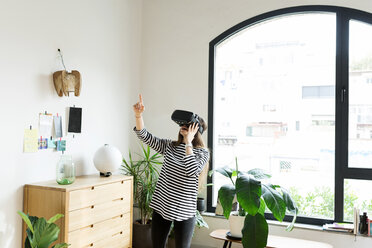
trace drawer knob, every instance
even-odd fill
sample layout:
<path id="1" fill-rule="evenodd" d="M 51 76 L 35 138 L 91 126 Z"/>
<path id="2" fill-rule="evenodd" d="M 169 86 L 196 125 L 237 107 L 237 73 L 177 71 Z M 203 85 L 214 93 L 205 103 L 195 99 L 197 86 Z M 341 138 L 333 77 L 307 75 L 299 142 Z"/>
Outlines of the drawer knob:
<path id="1" fill-rule="evenodd" d="M 124 200 L 124 198 L 120 198 L 120 200 Z"/>
<path id="2" fill-rule="evenodd" d="M 119 216 L 122 218 L 123 216 L 123 214 Z"/>
<path id="3" fill-rule="evenodd" d="M 92 205 L 91 208 L 92 210 L 94 207 L 94 205 Z"/>
<path id="4" fill-rule="evenodd" d="M 93 243 L 91 243 L 90 245 L 92 248 L 93 244 Z"/>
<path id="5" fill-rule="evenodd" d="M 94 190 L 95 187 L 93 186 L 92 185 L 91 190 Z"/>
<path id="6" fill-rule="evenodd" d="M 121 181 L 121 184 L 124 184 L 124 181 Z"/>
<path id="7" fill-rule="evenodd" d="M 93 228 L 95 226 L 93 224 L 89 227 Z"/>

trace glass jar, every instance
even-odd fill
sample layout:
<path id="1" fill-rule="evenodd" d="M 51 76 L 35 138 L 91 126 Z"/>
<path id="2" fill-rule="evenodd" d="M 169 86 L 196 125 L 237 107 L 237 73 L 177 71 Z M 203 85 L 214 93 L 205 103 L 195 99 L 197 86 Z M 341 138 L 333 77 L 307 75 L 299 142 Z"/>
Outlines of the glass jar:
<path id="1" fill-rule="evenodd" d="M 75 180 L 75 166 L 73 162 L 72 161 L 72 156 L 70 155 L 66 155 L 62 154 L 57 164 L 56 169 L 56 180 L 58 184 L 65 185 L 72 184 Z"/>

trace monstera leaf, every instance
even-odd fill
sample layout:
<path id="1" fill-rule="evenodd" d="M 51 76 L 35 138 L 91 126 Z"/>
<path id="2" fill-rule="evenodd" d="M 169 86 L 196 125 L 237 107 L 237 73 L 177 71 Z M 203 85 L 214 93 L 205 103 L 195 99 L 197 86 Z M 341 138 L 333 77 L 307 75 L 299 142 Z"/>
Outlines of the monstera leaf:
<path id="1" fill-rule="evenodd" d="M 44 218 L 39 218 L 35 216 L 30 216 L 18 210 L 18 214 L 22 217 L 28 227 L 26 231 L 27 235 L 25 242 L 25 248 L 49 248 L 51 244 L 57 240 L 60 230 L 58 226 L 53 223 L 63 216 L 62 214 L 58 214 L 49 219 L 48 221 Z M 68 247 L 68 244 L 64 243 L 62 244 L 58 244 L 52 247 L 57 248 Z"/>

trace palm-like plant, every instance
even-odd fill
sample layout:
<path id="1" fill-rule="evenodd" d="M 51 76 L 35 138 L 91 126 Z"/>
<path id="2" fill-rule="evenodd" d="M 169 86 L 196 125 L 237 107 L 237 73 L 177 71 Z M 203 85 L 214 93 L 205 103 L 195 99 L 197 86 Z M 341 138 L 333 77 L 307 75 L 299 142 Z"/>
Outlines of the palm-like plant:
<path id="1" fill-rule="evenodd" d="M 224 185 L 219 189 L 218 198 L 223 209 L 224 216 L 229 220 L 234 198 L 236 197 L 239 204 L 239 215 L 245 216 L 244 225 L 242 232 L 242 243 L 244 248 L 261 248 L 266 247 L 268 235 L 268 225 L 264 216 L 266 208 L 270 210 L 275 218 L 281 222 L 284 218 L 287 211 L 295 215 L 294 216 L 291 224 L 289 224 L 286 230 L 291 231 L 294 225 L 298 211 L 295 203 L 292 199 L 287 190 L 277 185 L 273 185 L 269 183 L 263 183 L 262 180 L 268 179 L 272 176 L 260 169 L 254 169 L 244 172 L 238 170 L 238 164 L 236 158 L 236 170 L 232 170 L 228 166 L 215 170 L 231 180 L 231 184 Z"/>
<path id="2" fill-rule="evenodd" d="M 163 163 L 159 160 L 162 156 L 158 153 L 152 154 L 149 146 L 145 147 L 141 145 L 142 154 L 137 154 L 139 158 L 136 160 L 134 160 L 130 151 L 129 150 L 128 159 L 123 158 L 123 163 L 121 167 L 121 170 L 124 175 L 133 176 L 134 192 L 134 199 L 137 204 L 140 211 L 140 218 L 141 216 L 140 224 L 148 224 L 150 219 L 152 215 L 152 210 L 149 206 L 155 189 L 156 183 L 158 179 L 160 171 L 160 165 Z"/>

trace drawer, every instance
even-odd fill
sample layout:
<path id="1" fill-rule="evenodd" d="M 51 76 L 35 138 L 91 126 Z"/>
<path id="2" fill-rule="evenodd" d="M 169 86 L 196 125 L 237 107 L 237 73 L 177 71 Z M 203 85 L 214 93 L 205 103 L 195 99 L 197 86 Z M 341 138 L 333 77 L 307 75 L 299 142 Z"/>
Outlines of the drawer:
<path id="1" fill-rule="evenodd" d="M 70 232 L 105 220 L 110 219 L 116 216 L 130 212 L 130 199 L 126 197 L 127 198 L 122 198 L 115 200 L 103 203 L 90 206 L 85 208 L 72 211 L 69 212 L 69 230 Z"/>
<path id="2" fill-rule="evenodd" d="M 97 204 L 122 198 L 126 200 L 131 198 L 131 189 L 132 185 L 130 180 L 124 180 L 118 182 L 85 188 L 77 190 L 71 191 L 69 195 L 69 211 L 89 207 Z"/>
<path id="3" fill-rule="evenodd" d="M 112 236 L 102 240 L 97 241 L 89 245 L 84 247 L 85 248 L 127 248 L 131 247 L 130 240 L 130 230 L 128 229 L 127 231 L 118 233 Z"/>
<path id="4" fill-rule="evenodd" d="M 100 242 L 104 243 L 103 240 L 108 239 L 112 237 L 121 232 L 125 234 L 130 230 L 130 213 L 128 213 L 123 215 L 94 224 L 90 226 L 73 231 L 68 233 L 68 243 L 72 245 L 68 248 L 73 248 L 92 247 L 95 242 L 101 243 Z"/>

